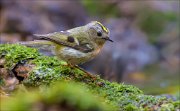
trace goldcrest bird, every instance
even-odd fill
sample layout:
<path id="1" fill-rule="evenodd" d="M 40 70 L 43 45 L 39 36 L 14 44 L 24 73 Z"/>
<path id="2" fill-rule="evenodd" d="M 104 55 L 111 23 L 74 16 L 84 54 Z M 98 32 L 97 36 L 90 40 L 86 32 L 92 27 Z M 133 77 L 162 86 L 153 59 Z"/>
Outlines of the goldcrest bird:
<path id="1" fill-rule="evenodd" d="M 109 37 L 110 32 L 109 31 L 106 27 L 99 22 L 95 21 L 92 21 L 84 26 L 78 27 L 65 31 L 56 32 L 42 35 L 37 34 L 33 35 L 36 36 L 39 40 L 30 41 L 26 42 L 21 42 L 21 44 L 28 46 L 34 47 L 38 47 L 42 48 L 43 47 L 50 48 L 59 59 L 63 60 L 72 65 L 76 65 L 81 64 L 88 61 L 92 59 L 99 53 L 103 46 L 106 41 L 110 41 L 113 42 Z"/>

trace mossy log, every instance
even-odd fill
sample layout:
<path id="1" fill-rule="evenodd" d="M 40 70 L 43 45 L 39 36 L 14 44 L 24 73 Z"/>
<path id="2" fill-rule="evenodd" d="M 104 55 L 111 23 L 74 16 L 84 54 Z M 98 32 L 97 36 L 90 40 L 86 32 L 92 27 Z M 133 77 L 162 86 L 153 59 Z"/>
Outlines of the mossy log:
<path id="1" fill-rule="evenodd" d="M 101 79 L 98 75 L 89 75 L 75 67 L 69 66 L 66 62 L 59 60 L 55 57 L 51 57 L 45 56 L 39 53 L 37 49 L 29 48 L 28 47 L 16 44 L 0 44 L 0 82 L 1 90 L 0 88 L 1 100 L 1 105 L 0 109 L 3 111 L 7 110 L 8 111 L 12 110 L 15 111 L 27 111 L 27 109 L 31 111 L 36 110 L 42 111 L 46 109 L 58 111 L 58 109 L 69 111 L 106 111 L 104 110 L 113 111 L 119 110 L 126 111 L 133 111 L 148 110 L 146 111 L 162 110 L 171 111 L 180 109 L 179 101 L 174 101 L 162 96 L 158 96 L 144 95 L 141 90 L 131 85 L 120 84 Z"/>

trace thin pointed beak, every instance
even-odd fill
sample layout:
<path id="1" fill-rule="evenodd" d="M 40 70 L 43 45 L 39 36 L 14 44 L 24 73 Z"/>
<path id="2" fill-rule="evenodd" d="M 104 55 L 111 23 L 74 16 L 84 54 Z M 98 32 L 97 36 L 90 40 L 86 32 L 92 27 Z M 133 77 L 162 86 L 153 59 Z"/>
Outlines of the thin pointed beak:
<path id="1" fill-rule="evenodd" d="M 113 40 L 112 40 L 108 37 L 104 38 L 102 38 L 108 41 L 113 42 Z"/>

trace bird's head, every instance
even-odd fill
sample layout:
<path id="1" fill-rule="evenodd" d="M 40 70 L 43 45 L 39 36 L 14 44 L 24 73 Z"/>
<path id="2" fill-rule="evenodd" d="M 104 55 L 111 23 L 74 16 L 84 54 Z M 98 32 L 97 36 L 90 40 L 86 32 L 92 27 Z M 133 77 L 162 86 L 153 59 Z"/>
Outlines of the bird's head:
<path id="1" fill-rule="evenodd" d="M 92 38 L 98 45 L 102 45 L 107 41 L 114 42 L 108 37 L 110 36 L 110 32 L 109 32 L 108 28 L 107 28 L 99 22 L 97 21 L 94 21 L 90 22 L 90 23 L 86 25 L 89 31 L 88 31 L 90 38 Z"/>

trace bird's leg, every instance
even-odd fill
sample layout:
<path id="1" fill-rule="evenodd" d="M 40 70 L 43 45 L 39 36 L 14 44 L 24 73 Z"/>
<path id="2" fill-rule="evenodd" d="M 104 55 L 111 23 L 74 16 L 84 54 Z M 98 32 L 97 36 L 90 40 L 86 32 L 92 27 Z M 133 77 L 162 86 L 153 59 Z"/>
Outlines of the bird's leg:
<path id="1" fill-rule="evenodd" d="M 77 65 L 74 65 L 74 67 L 82 71 L 90 77 L 94 79 L 95 81 L 96 78 L 97 77 L 93 75 L 88 72 L 82 68 Z"/>
<path id="2" fill-rule="evenodd" d="M 96 78 L 97 77 L 93 75 L 88 72 L 82 68 L 77 65 L 73 65 L 70 63 L 68 63 L 67 66 L 69 66 L 71 68 L 76 68 L 80 70 L 86 74 L 88 76 L 94 79 L 95 81 Z"/>
<path id="3" fill-rule="evenodd" d="M 74 65 L 73 65 L 69 63 L 66 65 L 70 67 L 70 68 L 74 68 Z"/>

